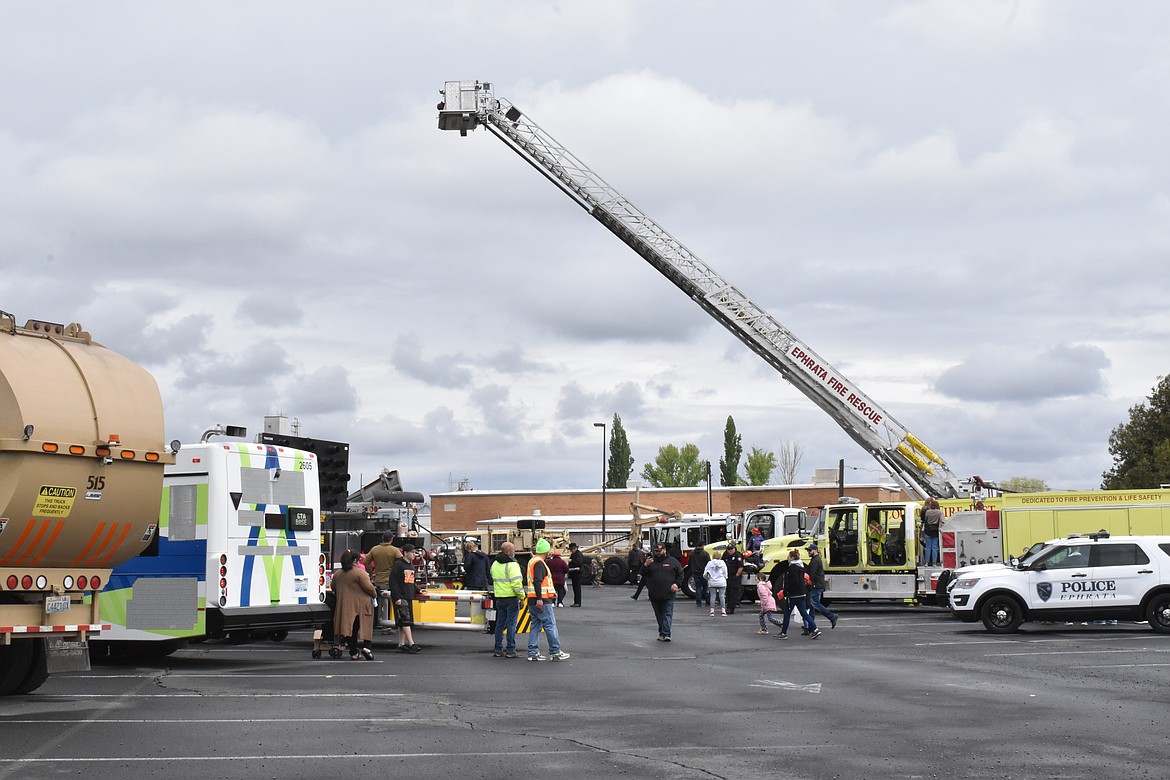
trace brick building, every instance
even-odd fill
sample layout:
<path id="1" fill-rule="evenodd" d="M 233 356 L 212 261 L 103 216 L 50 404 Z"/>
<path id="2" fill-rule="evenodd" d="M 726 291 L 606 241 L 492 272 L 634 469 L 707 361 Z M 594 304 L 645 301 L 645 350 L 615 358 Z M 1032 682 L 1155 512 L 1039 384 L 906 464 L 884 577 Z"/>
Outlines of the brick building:
<path id="1" fill-rule="evenodd" d="M 430 496 L 432 530 L 436 533 L 472 530 L 482 521 L 506 517 L 539 515 L 547 520 L 560 516 L 600 515 L 602 511 L 602 492 L 600 488 L 576 490 L 474 490 L 437 493 Z M 837 484 L 811 484 L 807 485 L 718 487 L 710 489 L 710 509 L 712 514 L 735 514 L 766 504 L 803 508 L 813 508 L 836 502 L 840 496 Z M 708 491 L 706 487 L 689 488 L 641 488 L 638 501 L 642 504 L 687 514 L 708 512 Z M 630 518 L 629 504 L 635 500 L 635 489 L 630 488 L 605 490 L 606 517 L 619 525 Z M 905 492 L 894 486 L 873 483 L 847 486 L 847 494 L 865 501 L 906 500 Z"/>

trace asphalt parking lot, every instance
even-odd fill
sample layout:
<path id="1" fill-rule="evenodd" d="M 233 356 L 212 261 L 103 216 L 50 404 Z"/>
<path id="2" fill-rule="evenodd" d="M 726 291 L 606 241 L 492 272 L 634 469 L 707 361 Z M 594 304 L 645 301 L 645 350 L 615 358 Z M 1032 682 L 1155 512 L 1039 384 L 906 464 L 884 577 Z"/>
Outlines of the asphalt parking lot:
<path id="1" fill-rule="evenodd" d="M 673 643 L 659 643 L 650 605 L 621 586 L 586 590 L 584 608 L 556 610 L 568 661 L 536 663 L 492 657 L 490 637 L 470 632 L 417 630 L 423 652 L 409 656 L 393 652 L 394 634 L 377 637 L 374 661 L 312 659 L 309 633 L 293 633 L 284 642 L 202 643 L 155 661 L 101 661 L 90 672 L 55 676 L 33 695 L 0 699 L 0 778 L 120 777 L 135 773 L 182 778 L 310 778 L 366 775 L 411 778 L 595 777 L 672 778 L 1165 778 L 1170 754 L 1165 736 L 1170 710 L 1170 639 L 1139 625 L 1028 625 L 1018 635 L 994 636 L 932 608 L 882 608 L 840 605 L 841 623 L 817 641 L 757 635 L 756 607 L 744 604 L 734 616 L 712 618 L 688 601 L 677 601 Z"/>

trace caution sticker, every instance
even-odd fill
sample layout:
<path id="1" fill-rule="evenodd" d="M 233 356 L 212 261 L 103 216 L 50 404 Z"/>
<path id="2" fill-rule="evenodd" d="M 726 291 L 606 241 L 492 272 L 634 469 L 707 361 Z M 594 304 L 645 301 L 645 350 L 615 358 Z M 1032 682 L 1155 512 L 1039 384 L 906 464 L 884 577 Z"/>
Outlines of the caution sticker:
<path id="1" fill-rule="evenodd" d="M 77 494 L 77 489 L 72 487 L 44 485 L 40 487 L 38 498 L 33 509 L 33 515 L 43 517 L 69 517 Z"/>

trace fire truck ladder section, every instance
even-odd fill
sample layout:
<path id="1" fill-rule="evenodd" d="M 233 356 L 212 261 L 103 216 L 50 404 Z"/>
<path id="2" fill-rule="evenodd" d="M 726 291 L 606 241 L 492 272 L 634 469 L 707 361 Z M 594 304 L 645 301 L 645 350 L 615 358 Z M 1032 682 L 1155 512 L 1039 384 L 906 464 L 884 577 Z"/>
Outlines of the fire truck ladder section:
<path id="1" fill-rule="evenodd" d="M 493 96 L 491 83 L 475 81 L 448 81 L 439 107 L 438 128 L 466 133 L 482 125 L 641 256 L 836 421 L 854 441 L 873 456 L 910 493 L 919 497 L 964 497 L 968 492 L 940 457 L 769 314 L 723 278 L 507 100 Z"/>

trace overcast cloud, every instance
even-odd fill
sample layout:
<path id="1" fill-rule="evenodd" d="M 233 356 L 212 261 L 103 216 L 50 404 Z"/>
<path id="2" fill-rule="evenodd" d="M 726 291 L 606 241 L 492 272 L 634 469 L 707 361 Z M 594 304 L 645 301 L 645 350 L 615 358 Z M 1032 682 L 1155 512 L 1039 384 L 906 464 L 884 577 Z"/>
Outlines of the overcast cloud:
<path id="1" fill-rule="evenodd" d="M 620 242 L 486 132 L 439 133 L 435 108 L 444 80 L 483 79 L 853 381 L 965 476 L 1042 478 L 1055 488 L 1094 488 L 1109 465 L 1108 434 L 1166 373 L 1170 331 L 1169 6 L 1162 2 L 651 2 L 282 2 L 172 4 L 7 2 L 0 11 L 0 309 L 25 318 L 82 323 L 98 340 L 144 364 L 161 383 L 169 437 L 190 441 L 216 422 L 259 429 L 267 412 L 298 419 L 302 434 L 351 442 L 353 483 L 395 467 L 409 490 L 435 493 L 466 477 L 474 489 L 593 488 L 600 480 L 601 422 L 621 414 L 639 472 L 662 445 L 692 443 L 717 464 L 726 416 L 734 416 L 746 450 L 794 441 L 805 451 L 801 479 L 844 458 L 854 480 L 876 480 L 879 468 L 824 414 Z"/>

